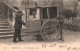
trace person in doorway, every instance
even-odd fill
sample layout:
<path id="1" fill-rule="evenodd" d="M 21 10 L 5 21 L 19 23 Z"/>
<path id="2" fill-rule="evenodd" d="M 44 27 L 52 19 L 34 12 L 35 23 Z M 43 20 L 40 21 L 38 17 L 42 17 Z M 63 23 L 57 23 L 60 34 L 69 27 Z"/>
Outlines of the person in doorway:
<path id="1" fill-rule="evenodd" d="M 23 41 L 21 38 L 21 33 L 22 25 L 26 26 L 25 25 L 27 24 L 23 22 L 22 19 L 22 15 L 23 15 L 22 11 L 18 10 L 19 9 L 16 7 L 15 9 L 19 11 L 16 12 L 15 16 L 16 14 L 15 21 L 15 26 L 14 24 L 15 31 L 13 39 L 13 42 L 18 42 L 16 40 L 18 37 L 19 41 Z M 16 9 L 16 8 L 17 8 L 17 9 Z"/>
<path id="2" fill-rule="evenodd" d="M 60 39 L 58 39 L 64 41 L 63 36 L 63 30 L 64 18 L 62 12 L 60 12 L 59 15 L 58 19 L 57 17 L 60 29 Z"/>

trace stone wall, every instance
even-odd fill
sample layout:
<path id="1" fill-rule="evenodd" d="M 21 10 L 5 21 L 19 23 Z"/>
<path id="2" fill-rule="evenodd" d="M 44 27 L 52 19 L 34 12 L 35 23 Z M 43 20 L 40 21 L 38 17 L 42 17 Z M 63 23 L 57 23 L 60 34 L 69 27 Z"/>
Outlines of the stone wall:
<path id="1" fill-rule="evenodd" d="M 32 4 L 32 2 L 34 6 L 35 2 L 37 2 L 39 6 L 43 6 L 47 5 L 45 6 L 49 5 L 53 5 L 54 7 L 54 5 L 60 6 L 60 9 L 64 10 L 61 8 L 74 10 L 75 3 L 77 3 L 77 0 L 29 0 L 29 3 Z M 6 1 L 13 6 L 16 6 L 23 11 L 24 15 L 23 17 L 24 23 L 26 20 L 26 16 L 25 18 L 26 15 L 24 7 L 26 6 L 21 4 L 23 0 L 3 0 Z M 57 5 L 57 4 L 58 4 L 59 5 Z"/>
<path id="2" fill-rule="evenodd" d="M 74 5 L 77 2 L 77 0 L 29 0 L 29 2 L 32 2 L 33 1 L 35 2 L 35 1 L 38 2 L 39 4 L 41 3 L 41 4 L 44 4 L 45 5 L 53 4 L 54 5 L 54 3 L 58 3 L 58 2 L 61 2 L 62 3 L 62 1 L 63 1 L 63 7 L 64 7 L 64 9 L 73 9 Z M 23 0 L 7 0 L 12 6 L 16 6 L 20 8 L 22 7 L 21 3 Z M 6 0 L 5 0 L 6 1 Z"/>
<path id="3" fill-rule="evenodd" d="M 74 10 L 75 8 L 75 4 L 79 3 L 78 2 L 77 0 L 63 0 L 63 8 L 66 9 Z M 76 7 L 77 7 L 77 6 L 76 5 Z"/>

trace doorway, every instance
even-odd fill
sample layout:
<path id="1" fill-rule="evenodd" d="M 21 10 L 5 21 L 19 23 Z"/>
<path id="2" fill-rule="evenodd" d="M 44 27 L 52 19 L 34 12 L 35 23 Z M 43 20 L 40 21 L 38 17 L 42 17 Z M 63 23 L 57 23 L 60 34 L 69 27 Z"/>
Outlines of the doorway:
<path id="1" fill-rule="evenodd" d="M 1 20 L 5 19 L 3 17 L 3 4 L 4 3 L 0 2 L 0 20 Z"/>

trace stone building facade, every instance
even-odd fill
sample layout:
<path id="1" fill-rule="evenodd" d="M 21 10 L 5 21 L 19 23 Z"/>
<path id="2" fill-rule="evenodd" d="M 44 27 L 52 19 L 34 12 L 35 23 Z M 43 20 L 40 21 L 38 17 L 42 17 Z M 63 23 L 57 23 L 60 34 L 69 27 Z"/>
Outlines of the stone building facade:
<path id="1" fill-rule="evenodd" d="M 14 10 L 12 7 L 12 6 L 17 6 L 19 9 L 23 11 L 24 14 L 23 19 L 24 22 L 26 22 L 27 18 L 26 18 L 26 9 L 31 7 L 35 7 L 35 1 L 38 4 L 38 7 L 44 7 L 44 6 L 58 6 L 59 8 L 58 8 L 58 12 L 59 12 L 65 9 L 71 9 L 71 10 L 76 10 L 76 7 L 75 6 L 76 3 L 79 2 L 77 0 L 38 0 L 36 1 L 36 0 L 1 0 L 5 2 L 5 7 L 7 7 L 6 9 L 8 10 L 6 10 L 4 9 L 4 11 L 1 11 L 2 12 L 0 16 L 3 17 L 3 15 L 2 15 L 4 12 L 5 11 L 5 14 L 6 16 L 4 16 L 9 21 L 10 24 L 14 26 L 15 15 L 14 15 L 14 11 L 13 11 Z M 24 4 L 22 5 L 22 2 L 24 1 Z M 0 2 L 1 4 L 2 2 Z M 27 5 L 25 5 L 27 3 Z M 25 2 L 27 2 L 25 3 Z M 0 9 L 2 8 L 2 7 Z M 7 4 L 8 3 L 8 4 Z M 11 12 L 10 11 L 11 11 Z M 7 12 L 7 13 L 6 13 Z"/>

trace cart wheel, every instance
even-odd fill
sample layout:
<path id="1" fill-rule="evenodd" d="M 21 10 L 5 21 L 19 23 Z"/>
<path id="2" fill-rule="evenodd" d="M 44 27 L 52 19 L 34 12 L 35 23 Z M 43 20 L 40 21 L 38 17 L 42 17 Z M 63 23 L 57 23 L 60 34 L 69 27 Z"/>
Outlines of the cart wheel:
<path id="1" fill-rule="evenodd" d="M 41 28 L 41 37 L 42 37 L 44 41 L 51 41 L 52 42 L 58 39 L 59 38 L 59 34 L 60 30 L 59 32 L 60 28 L 59 30 L 59 25 L 56 21 L 50 20 L 46 20 L 48 21 L 44 22 Z"/>

